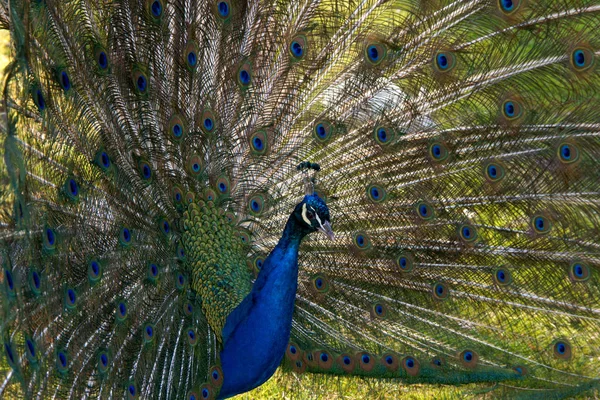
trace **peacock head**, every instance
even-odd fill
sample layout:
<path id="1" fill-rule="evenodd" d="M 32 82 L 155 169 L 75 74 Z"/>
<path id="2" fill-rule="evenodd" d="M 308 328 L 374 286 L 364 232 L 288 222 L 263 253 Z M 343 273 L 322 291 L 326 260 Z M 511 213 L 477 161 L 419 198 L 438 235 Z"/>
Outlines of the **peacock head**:
<path id="1" fill-rule="evenodd" d="M 295 208 L 294 215 L 301 225 L 302 226 L 310 232 L 308 233 L 319 231 L 326 235 L 330 240 L 334 240 L 335 236 L 330 223 L 330 215 L 329 210 L 325 202 L 316 193 L 311 195 L 306 195 L 302 201 Z"/>

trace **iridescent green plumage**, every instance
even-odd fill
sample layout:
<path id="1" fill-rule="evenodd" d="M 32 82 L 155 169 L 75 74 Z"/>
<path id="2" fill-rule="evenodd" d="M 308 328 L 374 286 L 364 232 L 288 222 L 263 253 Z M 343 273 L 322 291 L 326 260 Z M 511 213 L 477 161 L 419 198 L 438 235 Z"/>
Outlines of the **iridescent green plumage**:
<path id="1" fill-rule="evenodd" d="M 217 396 L 224 380 L 220 357 L 227 317 L 252 303 L 245 300 L 296 205 L 312 190 L 327 203 L 336 240 L 307 235 L 299 250 L 298 287 L 289 345 L 281 367 L 287 373 L 312 373 L 316 382 L 336 391 L 335 376 L 354 375 L 410 383 L 478 384 L 495 396 L 573 396 L 597 388 L 600 317 L 600 213 L 600 61 L 600 5 L 597 0 L 266 0 L 119 0 L 88 2 L 77 0 L 0 0 L 0 27 L 10 27 L 12 60 L 6 71 L 0 162 L 0 334 L 4 363 L 0 391 L 4 396 L 75 398 L 92 397 L 171 398 Z M 319 172 L 305 170 L 307 161 L 320 166 Z"/>

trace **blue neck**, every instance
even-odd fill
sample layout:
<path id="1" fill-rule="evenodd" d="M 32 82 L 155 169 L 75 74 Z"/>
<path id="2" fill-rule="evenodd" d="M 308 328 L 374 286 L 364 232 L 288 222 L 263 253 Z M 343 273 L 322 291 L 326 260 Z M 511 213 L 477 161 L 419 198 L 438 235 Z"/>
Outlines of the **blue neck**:
<path id="1" fill-rule="evenodd" d="M 298 251 L 302 238 L 310 232 L 299 224 L 293 214 L 288 220 L 282 236 L 277 245 L 266 259 L 251 292 L 227 318 L 222 334 L 224 346 L 220 354 L 224 382 L 218 398 L 224 398 L 248 391 L 260 385 L 270 378 L 280 364 L 289 340 L 297 286 L 298 266 Z"/>

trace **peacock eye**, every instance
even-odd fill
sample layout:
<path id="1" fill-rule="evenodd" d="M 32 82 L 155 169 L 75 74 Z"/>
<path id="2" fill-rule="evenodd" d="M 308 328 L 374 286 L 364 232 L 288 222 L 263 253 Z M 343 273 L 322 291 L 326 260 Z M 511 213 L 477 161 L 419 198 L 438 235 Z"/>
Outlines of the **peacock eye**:
<path id="1" fill-rule="evenodd" d="M 311 220 L 312 220 L 316 217 L 315 216 L 314 212 L 310 211 L 307 212 L 307 217 Z"/>

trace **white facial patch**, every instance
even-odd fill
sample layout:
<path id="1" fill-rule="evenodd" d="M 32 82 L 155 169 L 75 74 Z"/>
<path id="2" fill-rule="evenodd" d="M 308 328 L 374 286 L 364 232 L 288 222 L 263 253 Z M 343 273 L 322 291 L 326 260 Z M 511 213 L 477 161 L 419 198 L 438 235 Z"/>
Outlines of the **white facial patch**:
<path id="1" fill-rule="evenodd" d="M 305 202 L 302 207 L 302 217 L 305 222 L 310 226 L 312 226 L 312 224 L 310 220 L 307 216 L 307 206 Z"/>

